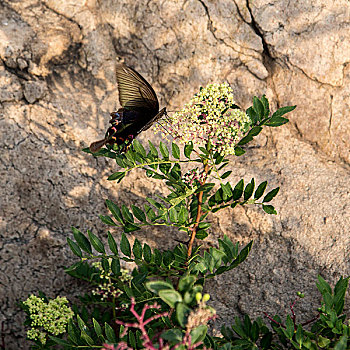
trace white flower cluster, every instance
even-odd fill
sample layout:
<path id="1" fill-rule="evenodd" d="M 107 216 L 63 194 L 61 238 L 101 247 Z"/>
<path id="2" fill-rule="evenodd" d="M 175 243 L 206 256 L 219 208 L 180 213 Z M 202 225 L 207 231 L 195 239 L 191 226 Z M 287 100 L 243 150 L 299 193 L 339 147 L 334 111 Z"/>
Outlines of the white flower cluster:
<path id="1" fill-rule="evenodd" d="M 210 139 L 213 149 L 218 152 L 223 156 L 235 153 L 234 148 L 245 132 L 248 131 L 251 121 L 248 115 L 243 111 L 233 108 L 234 102 L 231 87 L 226 83 L 221 84 L 210 84 L 200 90 L 183 109 L 168 118 L 167 133 L 183 143 L 192 142 L 198 146 L 205 146 Z M 157 126 L 155 130 L 162 131 L 161 126 Z"/>
<path id="2" fill-rule="evenodd" d="M 68 304 L 66 297 L 58 297 L 55 299 L 51 300 L 47 303 L 42 299 L 32 294 L 23 304 L 27 306 L 29 311 L 29 316 L 31 320 L 31 326 L 34 327 L 26 332 L 29 339 L 39 340 L 42 344 L 46 343 L 47 332 L 53 335 L 58 335 L 66 332 L 66 326 L 68 322 L 74 315 L 73 311 L 65 304 Z M 36 327 L 42 327 L 43 329 L 39 329 Z"/>

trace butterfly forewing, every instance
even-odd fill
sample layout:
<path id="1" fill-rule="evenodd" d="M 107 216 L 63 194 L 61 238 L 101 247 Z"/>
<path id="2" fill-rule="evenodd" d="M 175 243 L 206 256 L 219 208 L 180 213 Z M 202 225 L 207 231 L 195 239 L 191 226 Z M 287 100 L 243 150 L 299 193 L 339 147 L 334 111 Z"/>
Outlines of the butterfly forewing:
<path id="1" fill-rule="evenodd" d="M 145 109 L 149 109 L 157 113 L 159 109 L 159 105 L 157 97 L 154 90 L 146 80 L 139 74 L 131 68 L 121 64 L 116 66 L 116 74 L 118 85 L 119 99 L 121 106 L 127 109 L 133 109 L 138 108 Z"/>

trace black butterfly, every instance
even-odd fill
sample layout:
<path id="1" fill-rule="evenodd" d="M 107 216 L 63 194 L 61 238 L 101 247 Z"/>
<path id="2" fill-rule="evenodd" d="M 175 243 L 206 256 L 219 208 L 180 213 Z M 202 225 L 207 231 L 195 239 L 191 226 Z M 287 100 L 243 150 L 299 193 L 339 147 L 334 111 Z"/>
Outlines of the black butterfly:
<path id="1" fill-rule="evenodd" d="M 90 151 L 94 153 L 101 149 L 105 144 L 110 144 L 125 145 L 120 152 L 124 152 L 133 139 L 141 132 L 148 129 L 156 121 L 166 114 L 166 108 L 159 110 L 159 103 L 156 94 L 151 86 L 141 75 L 131 68 L 123 64 L 119 64 L 116 68 L 116 73 L 119 95 L 119 101 L 122 107 L 116 112 L 110 114 L 112 118 L 110 121 L 111 125 L 107 131 L 104 139 L 93 143 L 89 147 Z"/>

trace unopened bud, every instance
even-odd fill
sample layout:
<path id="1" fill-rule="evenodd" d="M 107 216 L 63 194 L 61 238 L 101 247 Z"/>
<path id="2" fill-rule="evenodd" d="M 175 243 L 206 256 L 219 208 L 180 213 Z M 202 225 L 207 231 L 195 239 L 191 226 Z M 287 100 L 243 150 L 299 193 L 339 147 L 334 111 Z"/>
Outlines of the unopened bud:
<path id="1" fill-rule="evenodd" d="M 210 295 L 208 294 L 204 294 L 203 299 L 204 302 L 206 302 L 210 299 Z"/>
<path id="2" fill-rule="evenodd" d="M 195 296 L 197 303 L 199 303 L 200 302 L 202 298 L 202 294 L 199 292 L 197 292 Z"/>

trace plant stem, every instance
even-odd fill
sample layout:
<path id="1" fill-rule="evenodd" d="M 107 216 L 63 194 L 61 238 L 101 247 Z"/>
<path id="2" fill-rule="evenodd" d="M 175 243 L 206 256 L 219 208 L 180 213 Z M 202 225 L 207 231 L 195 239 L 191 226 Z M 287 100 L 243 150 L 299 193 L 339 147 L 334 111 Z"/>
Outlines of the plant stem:
<path id="1" fill-rule="evenodd" d="M 188 250 L 187 255 L 188 261 L 191 257 L 193 245 L 197 231 L 202 213 L 202 207 L 203 191 L 200 191 L 197 196 L 198 202 L 196 219 L 194 225 L 191 229 L 192 233 L 191 232 L 191 237 L 188 246 Z M 204 164 L 205 179 L 201 182 L 201 185 L 204 185 L 206 181 L 209 170 L 209 166 L 208 161 Z"/>

